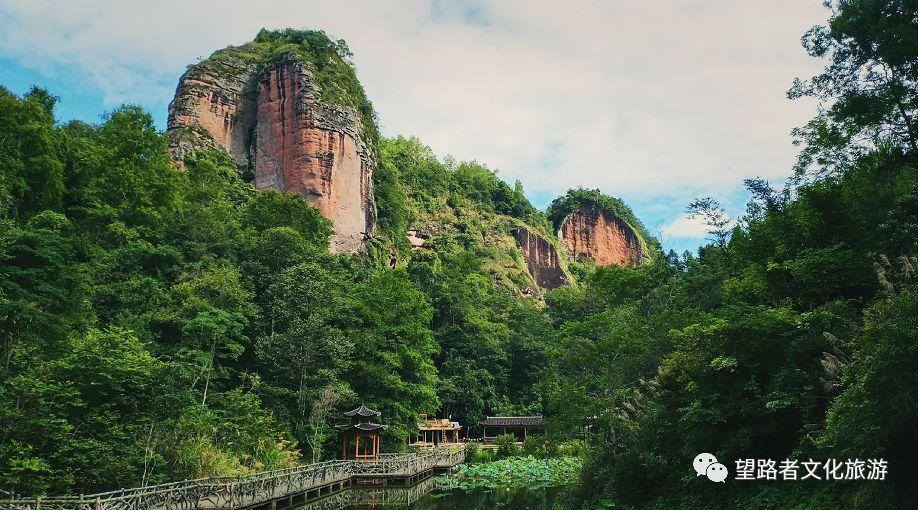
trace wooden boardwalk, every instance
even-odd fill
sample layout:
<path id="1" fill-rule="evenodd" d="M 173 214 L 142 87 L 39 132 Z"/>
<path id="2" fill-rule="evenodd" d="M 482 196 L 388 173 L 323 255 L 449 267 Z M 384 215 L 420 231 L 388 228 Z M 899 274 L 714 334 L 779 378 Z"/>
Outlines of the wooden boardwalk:
<path id="1" fill-rule="evenodd" d="M 274 509 L 302 505 L 327 495 L 341 493 L 345 488 L 357 485 L 374 487 L 385 484 L 392 484 L 410 488 L 431 476 L 435 470 L 446 470 L 465 462 L 465 449 L 437 449 L 413 454 L 381 454 L 378 460 L 364 461 L 331 461 L 285 469 L 235 477 L 212 477 L 76 497 L 26 498 L 0 500 L 0 510 L 230 510 L 254 508 Z M 411 491 L 406 489 L 404 498 L 411 500 Z M 366 493 L 346 497 L 367 497 Z"/>

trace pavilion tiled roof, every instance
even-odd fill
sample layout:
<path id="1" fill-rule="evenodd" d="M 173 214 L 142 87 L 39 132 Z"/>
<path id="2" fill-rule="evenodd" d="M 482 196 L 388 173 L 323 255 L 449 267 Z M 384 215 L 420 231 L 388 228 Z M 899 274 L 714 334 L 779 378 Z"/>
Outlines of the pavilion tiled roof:
<path id="1" fill-rule="evenodd" d="M 337 425 L 336 428 L 343 431 L 357 430 L 366 431 L 386 430 L 389 427 L 386 425 L 371 423 L 356 423 L 358 424 L 341 425 Z"/>
<path id="2" fill-rule="evenodd" d="M 362 405 L 361 406 L 351 411 L 345 412 L 344 415 L 348 417 L 352 417 L 356 416 L 367 417 L 378 416 L 382 413 L 372 410 Z"/>
<path id="3" fill-rule="evenodd" d="M 485 426 L 539 426 L 543 425 L 542 416 L 528 416 L 506 417 L 487 417 L 484 421 L 480 422 L 480 425 Z"/>
<path id="4" fill-rule="evenodd" d="M 419 430 L 458 430 L 462 428 L 460 424 L 447 418 L 448 419 L 425 419 L 417 423 Z"/>

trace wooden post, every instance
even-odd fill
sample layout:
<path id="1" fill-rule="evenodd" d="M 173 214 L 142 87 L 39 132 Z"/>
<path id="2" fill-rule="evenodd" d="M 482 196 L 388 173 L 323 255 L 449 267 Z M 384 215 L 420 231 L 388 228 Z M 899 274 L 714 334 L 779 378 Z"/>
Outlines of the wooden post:
<path id="1" fill-rule="evenodd" d="M 528 427 L 526 426 L 524 426 L 524 441 L 527 438 L 528 434 Z"/>

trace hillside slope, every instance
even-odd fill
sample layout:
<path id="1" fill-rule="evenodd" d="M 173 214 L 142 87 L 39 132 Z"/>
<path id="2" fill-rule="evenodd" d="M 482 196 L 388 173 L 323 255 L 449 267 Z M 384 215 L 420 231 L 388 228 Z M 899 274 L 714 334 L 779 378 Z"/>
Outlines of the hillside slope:
<path id="1" fill-rule="evenodd" d="M 170 152 L 179 164 L 203 149 L 220 149 L 230 154 L 242 177 L 258 188 L 301 194 L 333 223 L 330 251 L 337 253 L 369 252 L 378 264 L 393 265 L 411 257 L 402 236 L 413 238 L 413 250 L 447 249 L 454 242 L 473 247 L 495 282 L 519 295 L 542 296 L 544 291 L 574 282 L 566 264 L 569 259 L 589 258 L 598 264 L 641 265 L 649 259 L 644 239 L 607 207 L 600 220 L 585 217 L 586 211 L 571 211 L 564 228 L 549 228 L 545 218 L 528 203 L 519 186 L 512 189 L 486 167 L 475 162 L 441 164 L 418 140 L 380 140 L 373 110 L 349 62 L 350 53 L 344 41 L 332 41 L 319 32 L 285 30 L 259 33 L 255 40 L 238 47 L 229 47 L 190 67 L 182 77 L 171 105 L 168 128 Z M 428 165 L 422 177 L 415 167 Z M 382 230 L 376 232 L 378 208 Z"/>

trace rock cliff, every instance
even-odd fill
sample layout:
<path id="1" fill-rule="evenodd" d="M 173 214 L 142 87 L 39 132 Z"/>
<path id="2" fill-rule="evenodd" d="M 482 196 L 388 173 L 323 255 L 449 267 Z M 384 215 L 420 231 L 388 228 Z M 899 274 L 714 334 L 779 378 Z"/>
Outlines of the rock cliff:
<path id="1" fill-rule="evenodd" d="M 552 289 L 570 283 L 570 278 L 563 268 L 560 256 L 554 245 L 548 240 L 536 234 L 521 226 L 515 231 L 514 236 L 521 251 L 531 274 L 536 283 L 543 289 Z"/>
<path id="2" fill-rule="evenodd" d="M 610 213 L 599 208 L 594 208 L 589 210 L 578 209 L 567 215 L 561 223 L 558 235 L 567 251 L 575 258 L 588 258 L 594 261 L 597 266 L 615 265 L 622 266 L 637 266 L 646 262 L 649 258 L 638 234 L 628 223 Z"/>
<path id="3" fill-rule="evenodd" d="M 361 251 L 364 240 L 374 229 L 376 218 L 372 174 L 376 163 L 373 149 L 365 138 L 361 117 L 353 107 L 324 102 L 313 65 L 294 54 L 286 54 L 268 61 L 256 48 L 248 46 L 230 47 L 189 68 L 180 81 L 169 111 L 168 133 L 171 154 L 179 163 L 199 148 L 222 148 L 232 156 L 243 176 L 251 180 L 257 188 L 297 193 L 303 196 L 332 222 L 334 230 L 329 249 L 336 253 L 351 253 Z"/>
<path id="4" fill-rule="evenodd" d="M 169 139 L 169 149 L 174 159 L 181 165 L 185 158 L 201 148 L 221 148 L 230 153 L 240 170 L 249 168 L 249 148 L 252 128 L 255 120 L 256 95 L 254 78 L 257 71 L 257 54 L 249 47 L 236 48 L 231 47 L 216 52 L 208 59 L 196 65 L 190 66 L 179 81 L 174 99 L 170 104 L 167 131 Z"/>

